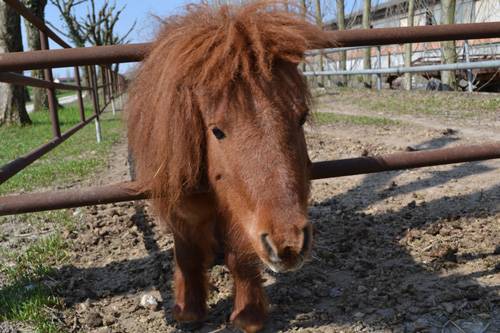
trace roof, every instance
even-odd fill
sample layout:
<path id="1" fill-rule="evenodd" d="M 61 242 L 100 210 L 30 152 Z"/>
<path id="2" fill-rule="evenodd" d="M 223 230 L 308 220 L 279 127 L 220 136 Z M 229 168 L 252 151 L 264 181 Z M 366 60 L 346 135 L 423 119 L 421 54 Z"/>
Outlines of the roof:
<path id="1" fill-rule="evenodd" d="M 372 6 L 371 11 L 371 19 L 375 20 L 383 18 L 388 17 L 387 13 L 390 9 L 393 15 L 396 14 L 406 13 L 408 0 L 388 0 L 390 1 L 379 2 L 376 6 Z M 355 21 L 361 20 L 364 10 L 360 9 L 353 12 L 345 17 L 346 21 Z M 419 8 L 424 8 L 431 5 L 434 5 L 440 2 L 440 0 L 427 0 L 419 1 L 417 0 L 415 5 L 417 10 Z M 337 22 L 336 18 L 324 22 L 326 27 L 335 30 L 337 26 Z"/>

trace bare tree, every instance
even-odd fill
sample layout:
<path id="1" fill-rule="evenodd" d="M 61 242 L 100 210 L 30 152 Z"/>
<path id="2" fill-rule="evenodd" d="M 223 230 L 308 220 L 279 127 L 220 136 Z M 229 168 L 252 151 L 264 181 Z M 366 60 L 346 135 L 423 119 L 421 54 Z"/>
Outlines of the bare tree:
<path id="1" fill-rule="evenodd" d="M 135 21 L 126 33 L 120 36 L 115 30 L 118 21 L 126 6 L 117 8 L 116 3 L 105 0 L 100 8 L 96 8 L 95 0 L 49 0 L 58 10 L 61 18 L 65 24 L 64 32 L 51 25 L 56 30 L 71 40 L 78 47 L 84 47 L 87 43 L 91 45 L 113 45 L 127 43 L 128 37 L 135 27 L 136 23 Z M 76 14 L 76 8 L 83 4 L 88 4 L 87 13 L 81 17 Z M 84 75 L 84 80 L 90 85 L 89 73 L 85 70 Z M 116 63 L 114 70 L 116 73 L 120 68 Z M 105 75 L 101 74 L 101 79 Z"/>
<path id="2" fill-rule="evenodd" d="M 321 1 L 319 0 L 315 0 L 315 17 L 316 25 L 322 29 L 323 27 L 322 12 L 321 5 Z M 324 61 L 323 56 L 320 52 L 319 59 L 319 71 L 323 71 L 324 69 Z M 320 76 L 319 78 L 319 82 L 323 85 L 324 85 L 324 76 Z"/>
<path id="3" fill-rule="evenodd" d="M 456 0 L 441 0 L 441 24 L 455 24 L 455 16 Z M 448 64 L 455 63 L 457 62 L 457 58 L 455 41 L 445 41 L 441 43 L 442 53 L 442 57 L 443 63 Z M 443 84 L 453 90 L 457 88 L 456 76 L 454 71 L 441 71 L 441 80 Z"/>
<path id="4" fill-rule="evenodd" d="M 301 5 L 302 15 L 303 15 L 305 19 L 307 15 L 307 6 L 308 8 L 307 4 L 307 1 L 305 0 L 301 0 Z"/>
<path id="5" fill-rule="evenodd" d="M 91 7 L 86 16 L 86 18 L 82 23 L 85 30 L 89 32 L 88 36 L 88 40 L 91 44 L 96 46 L 125 44 L 129 42 L 128 38 L 136 25 L 137 21 L 134 22 L 125 34 L 120 35 L 115 32 L 116 25 L 120 18 L 120 16 L 126 7 L 125 5 L 118 9 L 115 2 L 110 4 L 109 1 L 105 1 L 100 9 L 96 10 L 95 0 L 90 0 Z M 119 64 L 116 64 L 114 71 L 118 73 L 119 68 Z"/>
<path id="6" fill-rule="evenodd" d="M 86 31 L 81 24 L 81 20 L 75 13 L 76 7 L 88 1 L 86 0 L 50 0 L 50 3 L 58 9 L 60 17 L 64 24 L 64 29 L 59 29 L 48 21 L 48 23 L 53 29 L 70 40 L 77 47 L 84 47 L 89 37 L 90 32 Z M 91 86 L 90 74 L 87 67 L 84 67 L 83 76 L 83 80 L 88 88 Z"/>
<path id="7" fill-rule="evenodd" d="M 88 39 L 91 44 L 96 46 L 105 45 L 113 45 L 122 44 L 128 42 L 127 38 L 136 26 L 136 20 L 131 26 L 125 34 L 121 36 L 115 33 L 115 27 L 120 18 L 120 16 L 126 7 L 117 8 L 115 2 L 110 4 L 109 1 L 105 1 L 100 9 L 96 11 L 95 0 L 90 0 L 91 9 L 87 12 L 86 19 L 81 23 L 83 26 L 85 31 L 88 31 Z"/>
<path id="8" fill-rule="evenodd" d="M 364 0 L 364 3 L 362 19 L 362 25 L 364 29 L 370 29 L 371 4 L 371 0 Z M 366 48 L 364 53 L 363 62 L 363 68 L 366 69 L 370 69 L 371 67 L 371 48 Z M 364 77 L 364 81 L 365 85 L 370 86 L 371 86 L 371 75 L 365 75 Z"/>
<path id="9" fill-rule="evenodd" d="M 33 87 L 32 90 L 33 112 L 37 112 L 48 109 L 48 98 L 46 89 Z M 39 29 L 28 21 L 24 20 L 26 29 L 28 46 L 30 50 L 40 50 L 41 48 Z M 23 0 L 25 6 L 31 10 L 33 14 L 34 14 L 43 21 L 45 17 L 45 8 L 48 0 Z M 43 70 L 32 70 L 31 75 L 32 77 L 44 79 Z"/>
<path id="10" fill-rule="evenodd" d="M 338 30 L 344 30 L 346 29 L 345 20 L 345 1 L 343 0 L 336 0 L 336 5 L 337 13 L 336 11 L 337 20 L 337 24 Z M 342 51 L 341 53 L 340 51 L 340 70 L 344 70 L 343 71 L 347 70 L 347 53 L 346 51 Z M 346 75 L 342 75 L 342 84 L 345 85 L 347 84 L 347 77 Z"/>
<path id="11" fill-rule="evenodd" d="M 11 85 L 6 83 L 0 83 L 0 125 L 7 124 L 15 124 L 22 125 L 31 123 L 31 121 L 25 107 L 25 92 L 24 87 Z M 0 1 L 0 53 L 11 52 L 18 52 L 23 51 L 21 33 L 20 18 L 18 14 L 7 5 L 4 1 Z"/>
<path id="12" fill-rule="evenodd" d="M 408 7 L 407 26 L 410 27 L 414 26 L 415 3 L 415 0 L 408 0 Z M 405 46 L 405 52 L 404 63 L 405 67 L 411 67 L 412 49 L 412 44 L 408 42 Z M 404 84 L 405 90 L 412 90 L 412 73 L 404 73 Z"/>
<path id="13" fill-rule="evenodd" d="M 81 19 L 75 15 L 75 11 L 76 7 L 82 4 L 87 2 L 87 0 L 50 0 L 51 3 L 58 9 L 60 16 L 66 26 L 64 30 L 59 29 L 51 24 L 49 25 L 67 38 L 71 40 L 76 47 L 84 47 L 89 37 L 90 32 L 84 29 L 81 23 Z"/>

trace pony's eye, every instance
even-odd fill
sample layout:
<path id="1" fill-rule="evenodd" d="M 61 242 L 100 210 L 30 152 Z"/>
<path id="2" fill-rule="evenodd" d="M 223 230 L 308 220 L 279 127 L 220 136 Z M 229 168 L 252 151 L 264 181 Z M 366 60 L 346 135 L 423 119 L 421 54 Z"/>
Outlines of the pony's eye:
<path id="1" fill-rule="evenodd" d="M 216 127 L 213 127 L 212 130 L 212 132 L 217 139 L 220 140 L 226 137 L 225 136 L 225 135 L 223 131 Z"/>
<path id="2" fill-rule="evenodd" d="M 300 126 L 303 126 L 307 120 L 308 115 L 307 114 L 303 114 L 300 118 L 299 123 Z"/>

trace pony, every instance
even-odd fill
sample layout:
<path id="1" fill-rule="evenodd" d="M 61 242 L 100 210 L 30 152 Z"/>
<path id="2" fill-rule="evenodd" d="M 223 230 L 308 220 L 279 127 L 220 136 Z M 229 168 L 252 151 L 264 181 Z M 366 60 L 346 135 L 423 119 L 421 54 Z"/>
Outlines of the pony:
<path id="1" fill-rule="evenodd" d="M 267 267 L 275 272 L 286 272 L 300 268 L 311 251 L 312 229 L 307 216 L 311 162 L 308 156 L 303 127 L 309 115 L 310 97 L 306 81 L 297 68 L 307 49 L 323 47 L 328 41 L 321 29 L 305 20 L 302 16 L 285 11 L 282 5 L 261 1 L 240 6 L 226 5 L 215 7 L 204 4 L 187 6 L 185 13 L 163 19 L 161 29 L 148 54 L 140 66 L 130 88 L 127 108 L 129 148 L 136 164 L 137 182 L 152 194 L 151 205 L 156 215 L 173 233 L 175 266 L 174 281 L 175 304 L 172 311 L 174 318 L 181 322 L 200 322 L 206 317 L 208 285 L 206 273 L 218 252 L 224 253 L 224 260 L 234 280 L 234 306 L 230 318 L 234 325 L 246 332 L 256 332 L 263 328 L 268 314 L 268 304 L 261 280 L 262 268 Z"/>

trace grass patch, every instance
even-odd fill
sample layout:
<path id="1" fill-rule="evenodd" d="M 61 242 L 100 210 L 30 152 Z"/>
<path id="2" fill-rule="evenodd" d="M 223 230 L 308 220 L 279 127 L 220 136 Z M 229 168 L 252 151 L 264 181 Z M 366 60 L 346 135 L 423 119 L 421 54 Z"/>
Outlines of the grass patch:
<path id="1" fill-rule="evenodd" d="M 40 239 L 28 247 L 24 253 L 18 254 L 6 254 L 7 258 L 14 261 L 15 265 L 11 267 L 7 267 L 3 270 L 3 274 L 7 277 L 8 281 L 12 282 L 21 281 L 34 281 L 44 277 L 54 271 L 51 265 L 61 263 L 66 257 L 65 249 L 66 245 L 59 232 Z"/>
<path id="2" fill-rule="evenodd" d="M 38 332 L 63 333 L 55 315 L 64 304 L 54 293 L 50 286 L 51 276 L 56 272 L 55 268 L 68 261 L 67 250 L 70 244 L 63 236 L 63 230 L 70 231 L 76 227 L 73 216 L 66 210 L 48 212 L 18 215 L 14 217 L 0 217 L 0 225 L 9 222 L 18 225 L 31 226 L 37 238 L 33 240 L 26 239 L 30 244 L 20 242 L 20 248 L 0 248 L 0 321 L 23 322 Z M 27 191 L 63 184 L 88 177 L 105 164 L 112 146 L 121 137 L 122 125 L 120 118 L 113 118 L 112 113 L 104 113 L 101 118 L 103 140 L 100 144 L 96 143 L 94 125 L 90 124 L 79 131 L 59 146 L 0 186 L 0 195 L 14 192 Z M 14 126 L 0 127 L 0 139 L 2 143 L 0 154 L 0 165 L 23 155 L 51 139 L 51 126 L 47 112 L 31 113 L 33 125 L 20 127 Z M 59 111 L 62 132 L 79 123 L 78 107 L 70 106 Z M 12 235 L 0 234 L 0 241 L 7 241 Z M 44 234 L 41 230 L 46 230 L 49 225 L 50 234 Z M 87 107 L 86 113 L 90 116 L 91 110 Z"/>
<path id="3" fill-rule="evenodd" d="M 328 112 L 318 112 L 313 115 L 313 122 L 320 125 L 335 124 L 364 125 L 379 126 L 390 126 L 399 125 L 402 123 L 399 121 L 390 119 L 382 117 L 362 116 L 356 115 L 350 115 L 340 114 Z"/>
<path id="4" fill-rule="evenodd" d="M 0 190 L 0 195 L 13 192 L 30 191 L 36 189 L 65 183 L 83 178 L 91 174 L 104 165 L 111 147 L 120 138 L 122 131 L 122 124 L 119 117 L 114 118 L 110 113 L 104 113 L 101 118 L 101 125 L 103 136 L 103 140 L 100 144 L 96 143 L 94 125 L 90 124 L 80 130 L 56 148 L 1 185 Z M 29 152 L 52 138 L 51 126 L 48 114 L 44 111 L 30 114 L 33 124 L 28 126 L 8 126 L 0 127 L 0 136 L 2 143 L 2 149 L 0 153 L 0 166 Z M 79 121 L 79 115 L 78 108 L 73 105 L 60 110 L 59 115 L 62 132 L 76 125 Z M 91 109 L 86 107 L 86 115 L 91 116 Z"/>
<path id="5" fill-rule="evenodd" d="M 484 115 L 494 115 L 500 111 L 500 94 L 452 92 L 416 91 L 385 90 L 379 91 L 366 89 L 338 88 L 338 94 L 334 97 L 338 104 L 347 103 L 367 112 L 383 112 L 397 114 L 424 115 L 449 116 L 468 118 Z M 324 101 L 328 104 L 331 101 Z"/>
<path id="6" fill-rule="evenodd" d="M 50 313 L 51 309 L 59 305 L 57 298 L 51 295 L 50 291 L 47 287 L 40 284 L 30 284 L 16 283 L 0 290 L 0 321 L 11 321 L 26 322 L 33 326 L 37 332 L 44 333 L 56 333 L 63 332 L 50 318 Z"/>
<path id="7" fill-rule="evenodd" d="M 67 259 L 66 250 L 68 244 L 62 237 L 60 231 L 43 238 L 40 238 L 32 244 L 22 253 L 10 252 L 1 255 L 13 264 L 0 266 L 0 273 L 6 278 L 6 283 L 0 290 L 0 321 L 26 322 L 35 328 L 39 332 L 47 332 L 51 333 L 62 332 L 52 318 L 52 309 L 60 306 L 61 302 L 44 282 L 54 271 L 54 266 L 62 263 Z M 67 212 L 61 211 L 52 214 L 54 218 L 58 215 L 64 220 L 70 219 Z M 39 217 L 47 213 L 29 214 Z"/>
<path id="8" fill-rule="evenodd" d="M 61 97 L 76 95 L 77 93 L 76 91 L 70 90 L 56 90 L 56 95 L 58 98 Z"/>
<path id="9" fill-rule="evenodd" d="M 63 90 L 57 89 L 55 90 L 56 94 L 56 97 L 62 97 L 67 96 L 74 95 L 78 92 L 71 90 Z M 26 87 L 27 90 L 29 95 L 30 95 L 32 99 L 33 95 L 33 87 Z M 76 83 L 74 82 L 69 82 L 64 84 L 76 85 Z"/>

